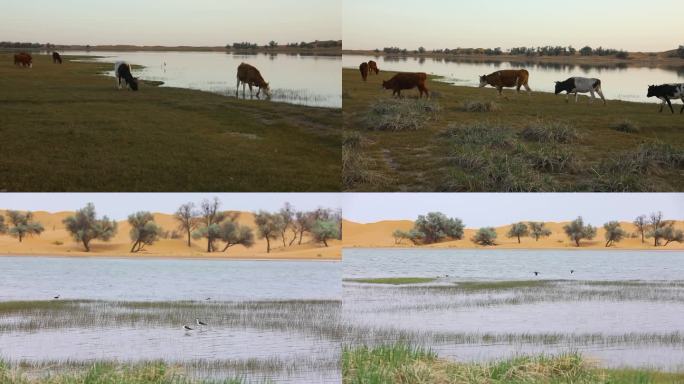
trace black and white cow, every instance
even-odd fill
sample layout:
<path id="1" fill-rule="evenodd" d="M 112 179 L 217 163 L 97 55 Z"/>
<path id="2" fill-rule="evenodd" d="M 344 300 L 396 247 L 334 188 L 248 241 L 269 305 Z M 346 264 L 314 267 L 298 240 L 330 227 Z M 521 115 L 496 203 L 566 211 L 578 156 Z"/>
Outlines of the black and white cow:
<path id="1" fill-rule="evenodd" d="M 114 70 L 117 82 L 117 86 L 120 90 L 122 87 L 122 79 L 124 80 L 127 86 L 134 91 L 138 91 L 138 79 L 132 76 L 130 67 L 127 63 L 122 61 L 117 61 L 114 66 Z"/>
<path id="2" fill-rule="evenodd" d="M 660 111 L 661 113 L 666 102 L 674 115 L 674 110 L 671 103 L 670 99 L 675 99 L 680 98 L 684 104 L 684 84 L 683 82 L 679 84 L 673 84 L 653 85 L 649 86 L 648 90 L 647 97 L 656 97 L 662 100 L 660 107 Z M 681 115 L 684 111 L 684 105 L 683 105 L 680 111 Z"/>
<path id="3" fill-rule="evenodd" d="M 566 102 L 569 102 L 569 95 L 574 92 L 575 96 L 575 101 L 578 102 L 578 93 L 591 93 L 590 103 L 595 99 L 595 93 L 598 93 L 602 100 L 604 105 L 607 103 L 602 92 L 600 79 L 579 77 L 571 77 L 564 81 L 560 82 L 559 81 L 555 82 L 555 94 L 558 94 L 564 91 L 566 92 Z"/>

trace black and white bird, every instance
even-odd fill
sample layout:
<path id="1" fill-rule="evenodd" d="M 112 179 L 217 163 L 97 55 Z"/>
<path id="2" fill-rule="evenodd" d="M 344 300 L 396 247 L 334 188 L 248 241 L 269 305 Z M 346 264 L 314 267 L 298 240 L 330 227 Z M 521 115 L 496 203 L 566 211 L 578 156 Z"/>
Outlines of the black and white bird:
<path id="1" fill-rule="evenodd" d="M 56 295 L 58 296 L 54 296 L 53 299 L 59 299 L 60 297 L 60 295 Z"/>
<path id="2" fill-rule="evenodd" d="M 537 271 L 535 271 L 533 272 L 535 276 L 538 276 L 539 274 L 539 272 Z"/>
<path id="3" fill-rule="evenodd" d="M 197 318 L 196 319 L 196 325 L 199 326 L 206 326 L 207 324 L 201 321 Z"/>
<path id="4" fill-rule="evenodd" d="M 573 274 L 574 274 L 575 271 L 574 270 L 570 270 L 570 273 Z"/>
<path id="5" fill-rule="evenodd" d="M 194 330 L 194 329 L 186 325 L 184 325 L 183 328 L 185 331 L 189 331 Z"/>

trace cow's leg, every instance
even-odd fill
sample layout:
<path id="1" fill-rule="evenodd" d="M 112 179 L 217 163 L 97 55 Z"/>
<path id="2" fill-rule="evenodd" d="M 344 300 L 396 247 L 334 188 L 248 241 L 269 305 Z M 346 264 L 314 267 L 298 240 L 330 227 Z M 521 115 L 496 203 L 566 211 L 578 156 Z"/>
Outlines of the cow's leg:
<path id="1" fill-rule="evenodd" d="M 523 86 L 524 86 L 526 91 L 529 97 L 530 96 L 531 96 L 532 91 L 531 90 L 531 89 L 528 84 L 529 83 L 524 83 Z"/>
<path id="2" fill-rule="evenodd" d="M 253 88 L 251 83 L 249 84 L 247 85 L 249 85 L 250 93 L 250 98 L 253 98 Z"/>
<path id="3" fill-rule="evenodd" d="M 599 95 L 602 100 L 604 105 L 606 105 L 606 100 L 601 89 L 602 88 L 598 88 L 596 91 Z"/>
<path id="4" fill-rule="evenodd" d="M 577 104 L 578 100 L 578 93 L 579 92 L 575 91 L 575 101 Z"/>
<path id="5" fill-rule="evenodd" d="M 670 99 L 667 97 L 664 99 L 666 100 L 668 105 L 671 110 L 672 114 L 674 114 L 674 110 L 671 103 Z"/>
<path id="6" fill-rule="evenodd" d="M 120 91 L 122 87 L 121 86 L 121 76 L 118 76 L 117 79 L 117 87 Z"/>
<path id="7" fill-rule="evenodd" d="M 590 91 L 591 97 L 589 103 L 592 104 L 593 104 L 594 101 L 596 97 L 595 98 L 595 94 L 594 90 L 592 90 Z"/>
<path id="8" fill-rule="evenodd" d="M 237 78 L 236 91 L 235 96 L 236 94 L 236 98 L 240 97 L 239 96 L 239 92 L 240 80 L 241 79 Z"/>
<path id="9" fill-rule="evenodd" d="M 257 94 L 256 92 L 256 96 L 259 100 L 260 97 L 261 87 L 258 87 Z"/>
<path id="10" fill-rule="evenodd" d="M 569 98 L 570 92 L 568 92 L 570 91 L 566 92 L 566 103 L 569 103 Z"/>
<path id="11" fill-rule="evenodd" d="M 683 103 L 681 110 L 680 108 L 680 114 L 683 114 L 684 112 L 684 105 Z M 681 98 L 682 102 L 684 103 L 684 94 Z"/>
<path id="12" fill-rule="evenodd" d="M 660 98 L 661 100 L 660 109 L 659 107 L 659 112 L 662 113 L 664 106 L 666 103 L 664 98 Z"/>

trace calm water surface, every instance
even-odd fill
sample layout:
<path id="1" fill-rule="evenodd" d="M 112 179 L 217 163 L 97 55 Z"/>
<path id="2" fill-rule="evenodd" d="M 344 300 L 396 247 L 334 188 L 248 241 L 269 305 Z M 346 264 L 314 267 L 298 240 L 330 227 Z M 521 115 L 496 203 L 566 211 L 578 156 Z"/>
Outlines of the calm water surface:
<path id="1" fill-rule="evenodd" d="M 58 293 L 66 307 L 61 307 L 0 313 L 0 358 L 10 361 L 39 364 L 75 361 L 113 360 L 127 362 L 162 360 L 187 367 L 190 375 L 200 378 L 219 378 L 243 375 L 258 382 L 264 379 L 287 383 L 335 383 L 340 381 L 339 360 L 340 339 L 335 332 L 341 301 L 341 262 L 179 260 L 109 259 L 15 257 L 0 257 L 0 301 L 49 300 Z M 195 327 L 195 317 L 201 318 L 209 326 Z M 181 326 L 188 324 L 196 330 L 184 331 Z M 249 363 L 254 369 L 247 371 L 241 367 Z M 81 303 L 72 300 L 96 300 Z"/>
<path id="2" fill-rule="evenodd" d="M 163 81 L 163 86 L 196 89 L 234 97 L 235 93 L 237 67 L 243 62 L 249 63 L 259 69 L 262 75 L 269 84 L 273 94 L 272 100 L 304 105 L 341 108 L 341 56 L 327 56 L 276 54 L 242 54 L 215 52 L 67 52 L 71 55 L 100 56 L 96 61 L 111 62 L 123 60 L 133 65 L 133 75 L 146 80 Z M 249 97 L 248 87 L 245 95 Z M 113 77 L 113 70 L 109 74 Z"/>
<path id="3" fill-rule="evenodd" d="M 447 61 L 442 59 L 406 57 L 378 57 L 355 55 L 344 55 L 342 65 L 346 68 L 358 68 L 359 63 L 370 60 L 375 60 L 380 68 L 394 71 L 421 72 L 443 76 L 445 81 L 454 85 L 475 87 L 479 85 L 479 76 L 499 70 L 525 68 L 530 72 L 529 84 L 533 91 L 554 92 L 555 81 L 561 81 L 574 76 L 598 78 L 602 79 L 602 88 L 606 98 L 619 100 L 641 102 L 649 101 L 655 103 L 660 101 L 646 97 L 648 86 L 652 84 L 673 83 L 684 83 L 684 67 L 667 68 L 663 67 L 654 68 L 612 65 L 586 65 L 564 64 L 508 62 L 481 62 Z"/>
<path id="4" fill-rule="evenodd" d="M 461 250 L 428 250 L 353 249 L 344 251 L 344 278 L 397 277 L 441 277 L 433 283 L 404 286 L 381 285 L 345 282 L 343 296 L 343 320 L 354 330 L 346 343 L 381 343 L 404 339 L 431 348 L 444 357 L 464 361 L 487 361 L 506 358 L 521 354 L 558 353 L 578 351 L 609 367 L 653 368 L 684 372 L 684 252 Z M 510 289 L 466 290 L 458 289 L 458 281 L 548 280 L 545 285 Z M 540 271 L 539 277 L 534 277 L 532 271 Z"/>

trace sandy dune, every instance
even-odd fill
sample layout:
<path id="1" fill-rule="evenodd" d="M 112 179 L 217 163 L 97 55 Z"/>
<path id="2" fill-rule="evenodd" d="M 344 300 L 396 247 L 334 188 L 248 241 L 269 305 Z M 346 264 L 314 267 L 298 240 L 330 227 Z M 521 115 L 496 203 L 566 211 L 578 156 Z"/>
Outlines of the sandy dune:
<path id="1" fill-rule="evenodd" d="M 392 234 L 396 229 L 407 230 L 413 228 L 413 221 L 408 220 L 394 221 L 383 221 L 365 224 L 358 223 L 344 220 L 343 225 L 343 241 L 344 247 L 364 247 L 368 248 L 381 247 L 399 247 L 406 248 L 417 247 L 407 240 L 403 240 L 400 244 L 396 244 Z M 532 237 L 523 237 L 519 245 L 516 238 L 509 238 L 506 235 L 511 226 L 497 227 L 497 246 L 488 248 L 535 249 L 576 249 L 575 244 L 569 241 L 562 228 L 568 222 L 547 222 L 546 227 L 552 231 L 552 236 L 535 241 Z M 465 228 L 464 239 L 457 241 L 451 241 L 424 246 L 432 248 L 485 248 L 474 243 L 470 240 L 477 229 Z M 640 237 L 624 239 L 609 249 L 655 249 L 652 239 L 646 239 L 646 243 L 641 243 Z M 604 231 L 602 225 L 597 231 L 597 235 L 592 241 L 582 241 L 581 248 L 589 249 L 605 249 Z M 684 250 L 684 244 L 672 242 L 666 247 L 658 247 L 657 250 Z M 621 227 L 629 233 L 635 233 L 634 224 L 627 222 L 621 222 Z M 684 230 L 684 221 L 676 221 L 676 228 Z"/>
<path id="2" fill-rule="evenodd" d="M 206 242 L 199 240 L 192 240 L 191 248 L 187 246 L 187 238 L 181 234 L 181 238 L 169 238 L 161 240 L 138 253 L 130 253 L 131 243 L 129 235 L 130 227 L 127 221 L 119 221 L 117 235 L 108 242 L 96 241 L 91 242 L 91 252 L 84 252 L 83 247 L 72 239 L 65 229 L 62 220 L 74 213 L 70 212 L 34 212 L 34 218 L 44 226 L 45 230 L 41 235 L 24 239 L 21 243 L 15 238 L 5 235 L 0 235 L 0 255 L 27 255 L 96 257 L 97 256 L 120 257 L 200 258 L 271 259 L 330 260 L 339 260 L 341 252 L 341 241 L 329 241 L 329 247 L 313 242 L 306 235 L 301 245 L 296 242 L 292 245 L 284 248 L 281 240 L 271 241 L 272 252 L 266 253 L 266 240 L 256 239 L 254 247 L 233 246 L 224 252 L 206 253 Z M 155 221 L 166 231 L 177 230 L 178 225 L 172 215 L 163 213 L 154 213 Z M 238 223 L 254 228 L 254 215 L 248 212 L 239 212 Z M 6 211 L 0 210 L 1 215 Z"/>

